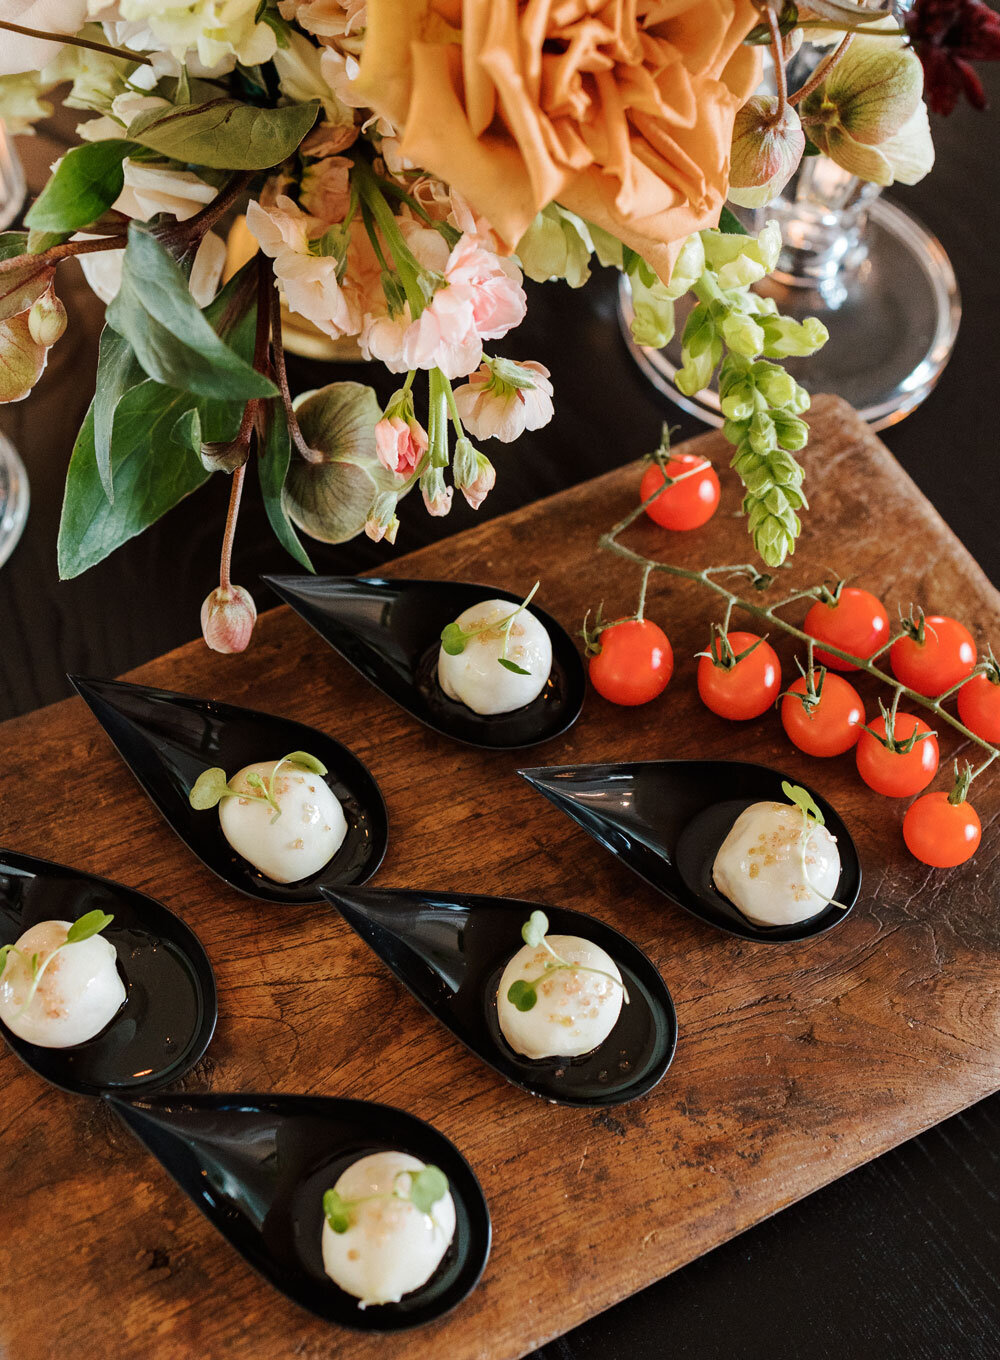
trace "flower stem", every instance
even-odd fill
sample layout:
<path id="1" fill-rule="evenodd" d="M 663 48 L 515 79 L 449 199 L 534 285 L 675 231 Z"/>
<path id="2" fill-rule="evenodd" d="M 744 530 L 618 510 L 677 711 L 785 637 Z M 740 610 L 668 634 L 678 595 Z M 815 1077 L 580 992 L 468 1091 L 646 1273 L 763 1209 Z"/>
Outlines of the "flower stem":
<path id="1" fill-rule="evenodd" d="M 227 591 L 231 586 L 231 557 L 246 468 L 245 463 L 232 473 L 230 499 L 222 547 L 220 567 L 220 588 Z"/>
<path id="2" fill-rule="evenodd" d="M 127 244 L 127 236 L 122 234 L 96 239 L 71 241 L 57 245 L 37 254 L 27 253 L 0 261 L 0 274 L 24 268 L 29 263 L 37 263 L 41 269 L 57 264 L 62 260 L 83 254 L 114 249 L 123 249 Z"/>
<path id="3" fill-rule="evenodd" d="M 771 50 L 775 71 L 778 102 L 771 124 L 776 126 L 781 124 L 787 111 L 788 93 L 783 41 L 774 6 L 769 4 L 766 10 L 766 20 L 771 36 Z"/>
<path id="4" fill-rule="evenodd" d="M 298 454 L 307 462 L 314 464 L 322 462 L 322 455 L 315 449 L 309 446 L 301 432 L 293 406 L 287 374 L 281 327 L 280 299 L 276 282 L 271 275 L 270 262 L 261 254 L 259 268 L 267 273 L 271 327 L 271 342 L 274 373 L 279 389 L 291 440 Z"/>
<path id="5" fill-rule="evenodd" d="M 829 75 L 851 45 L 854 35 L 853 31 L 848 31 L 836 49 L 823 61 L 816 68 L 808 79 L 799 89 L 788 96 L 788 102 L 794 106 L 814 91 Z"/>
<path id="6" fill-rule="evenodd" d="M 182 247 L 185 251 L 193 245 L 198 245 L 210 229 L 233 205 L 246 189 L 254 176 L 254 171 L 244 171 L 235 175 L 214 198 L 195 214 L 183 221 L 169 224 L 156 232 L 158 239 L 164 244 L 172 248 Z"/>
<path id="7" fill-rule="evenodd" d="M 21 35 L 88 49 L 135 63 L 153 65 L 149 57 L 141 53 L 73 35 L 56 33 L 25 27 L 6 20 L 0 20 L 0 29 L 4 29 Z"/>

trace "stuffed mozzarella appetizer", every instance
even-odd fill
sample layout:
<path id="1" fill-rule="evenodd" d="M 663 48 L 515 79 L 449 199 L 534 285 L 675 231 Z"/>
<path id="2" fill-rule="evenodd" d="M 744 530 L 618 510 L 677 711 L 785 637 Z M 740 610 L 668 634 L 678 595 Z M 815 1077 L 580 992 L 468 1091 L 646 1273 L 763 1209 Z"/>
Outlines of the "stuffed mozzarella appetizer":
<path id="1" fill-rule="evenodd" d="M 278 760 L 258 762 L 244 767 L 228 781 L 222 768 L 205 770 L 189 793 L 189 801 L 198 811 L 218 806 L 221 830 L 231 847 L 267 877 L 281 884 L 293 883 L 317 873 L 329 862 L 345 840 L 348 828 L 342 805 L 322 778 L 328 770 L 317 758 L 298 750 Z"/>
<path id="2" fill-rule="evenodd" d="M 836 840 L 824 825 L 822 814 L 805 790 L 785 782 L 782 786 L 791 803 L 758 802 L 741 812 L 719 849 L 712 869 L 715 885 L 750 921 L 763 926 L 779 926 L 799 923 L 813 917 L 833 903 L 841 871 L 841 862 Z"/>
<path id="3" fill-rule="evenodd" d="M 526 607 L 538 588 L 537 582 L 523 603 L 515 608 L 507 600 L 489 599 L 467 609 L 442 631 L 437 673 L 443 693 L 481 715 L 495 715 L 511 712 L 532 702 L 541 692 L 548 681 L 552 665 L 551 641 L 545 627 Z"/>
<path id="4" fill-rule="evenodd" d="M 350 1165 L 323 1198 L 322 1256 L 326 1274 L 346 1292 L 359 1299 L 359 1307 L 395 1302 L 425 1284 L 437 1269 L 455 1234 L 456 1212 L 444 1173 L 406 1153 L 390 1151 L 367 1155 Z"/>
<path id="5" fill-rule="evenodd" d="M 619 970 L 613 959 L 596 944 L 576 936 L 547 935 L 548 921 L 544 913 L 536 910 L 521 930 L 526 944 L 509 960 L 498 985 L 497 1011 L 500 1030 L 515 1052 L 532 1059 L 581 1056 L 598 1048 L 609 1037 L 628 998 Z"/>
<path id="6" fill-rule="evenodd" d="M 117 969 L 117 953 L 114 946 L 100 935 L 114 917 L 96 909 L 73 922 L 50 920 L 37 923 L 21 935 L 15 944 L 0 949 L 0 1020 L 19 1038 L 45 1048 L 68 1048 L 88 1041 L 106 1027 L 126 999 L 126 990 Z"/>

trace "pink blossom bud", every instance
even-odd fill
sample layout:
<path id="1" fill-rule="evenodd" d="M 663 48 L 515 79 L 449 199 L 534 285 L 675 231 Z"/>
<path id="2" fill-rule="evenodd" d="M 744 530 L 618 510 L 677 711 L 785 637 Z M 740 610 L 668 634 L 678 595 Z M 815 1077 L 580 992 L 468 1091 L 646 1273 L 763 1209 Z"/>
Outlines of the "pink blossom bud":
<path id="1" fill-rule="evenodd" d="M 220 585 L 204 601 L 201 611 L 201 628 L 206 643 L 214 651 L 225 654 L 239 653 L 246 649 L 250 641 L 257 615 L 255 604 L 249 592 L 241 586 L 231 585 L 227 588 Z"/>
<path id="2" fill-rule="evenodd" d="M 496 472 L 491 462 L 483 455 L 477 452 L 475 456 L 475 474 L 471 479 L 463 482 L 460 488 L 467 502 L 474 510 L 478 510 L 488 494 L 493 488 L 496 481 Z"/>
<path id="3" fill-rule="evenodd" d="M 423 476 L 421 484 L 421 490 L 425 506 L 429 514 L 436 517 L 446 516 L 452 508 L 453 488 L 445 485 L 443 474 L 439 468 L 432 468 Z"/>
<path id="4" fill-rule="evenodd" d="M 414 472 L 428 446 L 428 434 L 415 418 L 405 420 L 396 414 L 379 420 L 375 427 L 376 455 L 386 469 L 401 478 L 406 478 Z"/>
<path id="5" fill-rule="evenodd" d="M 779 102 L 775 96 L 755 96 L 748 100 L 738 112 L 734 124 L 731 154 L 729 200 L 735 204 L 750 208 L 763 206 L 777 196 L 785 187 L 802 158 L 805 145 L 805 136 L 798 114 L 791 105 L 787 104 L 781 121 L 775 121 Z"/>
<path id="6" fill-rule="evenodd" d="M 62 337 L 67 325 L 67 315 L 65 307 L 51 286 L 34 302 L 28 313 L 28 328 L 33 341 L 47 348 L 52 346 Z"/>

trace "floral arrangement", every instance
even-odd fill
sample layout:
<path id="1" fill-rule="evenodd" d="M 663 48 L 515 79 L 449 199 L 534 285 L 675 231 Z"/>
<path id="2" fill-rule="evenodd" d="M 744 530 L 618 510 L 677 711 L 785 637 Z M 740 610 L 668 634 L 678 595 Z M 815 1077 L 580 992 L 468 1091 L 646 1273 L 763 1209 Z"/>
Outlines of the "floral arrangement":
<path id="1" fill-rule="evenodd" d="M 819 321 L 793 322 L 751 289 L 777 264 L 782 239 L 774 222 L 748 236 L 724 202 L 759 207 L 781 192 L 804 154 L 826 154 L 848 171 L 881 184 L 918 180 L 934 161 L 923 88 L 935 109 L 984 100 L 970 60 L 1000 55 L 998 16 L 978 0 L 917 0 L 899 24 L 875 4 L 812 0 L 808 7 L 753 0 L 569 0 L 541 6 L 494 0 L 0 0 L 0 116 L 17 132 L 51 112 L 50 91 L 89 115 L 17 231 L 0 234 L 0 401 L 28 395 L 67 323 L 54 286 L 58 264 L 75 256 L 106 306 L 95 395 L 71 457 L 58 547 L 62 576 L 83 572 L 219 472 L 232 478 L 219 584 L 201 611 L 205 640 L 220 652 L 244 649 L 256 618 L 250 593 L 230 580 L 231 549 L 247 465 L 254 458 L 268 518 L 285 549 L 311 570 L 300 535 L 340 543 L 360 533 L 394 542 L 400 501 L 417 485 L 429 514 L 447 515 L 456 489 L 477 509 L 495 483 L 496 469 L 473 441 L 511 442 L 551 420 L 554 395 L 546 368 L 494 350 L 526 315 L 525 277 L 584 285 L 595 261 L 628 275 L 639 343 L 661 346 L 674 334 L 676 300 L 691 292 L 678 387 L 692 394 L 717 379 L 752 540 L 766 564 L 781 564 L 799 534 L 808 394 L 780 366 L 787 356 L 812 354 L 827 338 Z M 401 377 L 385 406 L 363 384 L 336 382 L 292 402 L 282 343 L 282 307 Z M 242 211 L 257 254 L 223 284 L 226 245 L 216 228 Z M 789 91 L 785 66 L 803 39 L 819 44 L 836 42 L 798 91 Z M 772 54 L 775 94 L 759 94 L 762 46 Z"/>

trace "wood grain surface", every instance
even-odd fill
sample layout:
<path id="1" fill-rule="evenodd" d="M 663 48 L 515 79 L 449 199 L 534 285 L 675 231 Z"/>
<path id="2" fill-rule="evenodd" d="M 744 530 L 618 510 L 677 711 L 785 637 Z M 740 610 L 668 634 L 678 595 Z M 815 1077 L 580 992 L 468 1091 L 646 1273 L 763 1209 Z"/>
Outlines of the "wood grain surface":
<path id="1" fill-rule="evenodd" d="M 218 971 L 221 1021 L 206 1060 L 187 1078 L 188 1089 L 269 1089 L 373 1097 L 429 1118 L 460 1146 L 480 1176 L 494 1216 L 495 1248 L 480 1288 L 448 1319 L 426 1331 L 378 1340 L 332 1330 L 288 1304 L 259 1280 L 100 1104 L 51 1091 L 7 1052 L 1 1055 L 0 1348 L 14 1360 L 41 1360 L 64 1350 L 76 1357 L 441 1357 L 510 1360 L 1000 1086 L 1000 1000 L 997 993 L 1000 778 L 991 771 L 976 786 L 985 842 L 972 864 L 951 872 L 929 871 L 906 856 L 899 829 L 904 805 L 879 800 L 859 783 L 850 757 L 814 762 L 788 747 L 775 714 L 737 727 L 704 712 L 695 697 L 693 653 L 704 644 L 715 604 L 696 587 L 652 582 L 648 612 L 670 632 L 679 664 L 665 696 L 638 711 L 617 710 L 593 696 L 568 736 L 529 753 L 488 754 L 454 746 L 394 709 L 284 608 L 262 616 L 251 652 L 223 659 L 192 643 L 132 673 L 141 681 L 285 713 L 328 729 L 365 759 L 382 785 L 390 813 L 390 850 L 376 883 L 505 893 L 589 910 L 627 932 L 656 962 L 674 993 L 681 1031 L 676 1061 L 661 1086 L 642 1102 L 601 1114 L 547 1106 L 510 1087 L 439 1029 L 330 910 L 270 908 L 233 895 L 191 858 L 148 803 L 78 699 L 0 726 L 0 841 L 113 877 L 158 896 L 196 928 Z M 695 755 L 734 756 L 776 764 L 819 787 L 839 808 L 861 848 L 866 878 L 861 902 L 840 928 L 803 946 L 769 947 L 725 937 L 672 908 L 515 777 L 518 764 Z M 940 612 L 958 612 L 980 638 L 1000 636 L 1000 597 L 879 442 L 842 402 L 817 399 L 808 462 L 811 509 L 793 571 L 781 575 L 782 594 L 833 567 L 881 593 L 891 612 L 915 599 Z M 608 614 L 633 608 L 636 574 L 594 551 L 597 532 L 635 503 L 637 471 L 627 468 L 397 561 L 396 574 L 476 580 L 524 591 L 540 576 L 540 602 L 571 628 L 602 597 Z M 631 542 L 688 564 L 745 560 L 747 550 L 734 479 L 724 472 L 722 509 L 704 532 L 683 537 L 636 525 Z M 726 445 L 713 433 L 690 445 L 724 465 Z M 891 506 L 892 535 L 870 511 L 877 502 Z M 776 647 L 790 670 L 793 651 L 779 638 Z M 943 763 L 958 748 L 943 736 Z"/>

